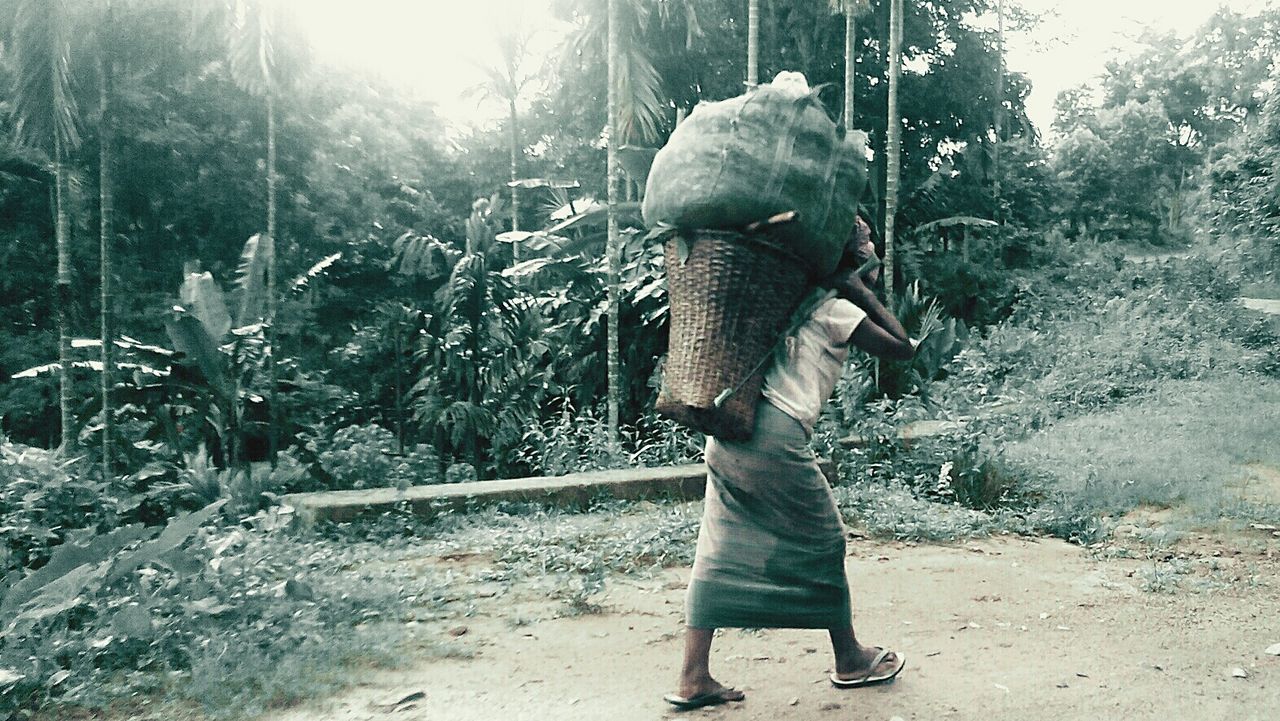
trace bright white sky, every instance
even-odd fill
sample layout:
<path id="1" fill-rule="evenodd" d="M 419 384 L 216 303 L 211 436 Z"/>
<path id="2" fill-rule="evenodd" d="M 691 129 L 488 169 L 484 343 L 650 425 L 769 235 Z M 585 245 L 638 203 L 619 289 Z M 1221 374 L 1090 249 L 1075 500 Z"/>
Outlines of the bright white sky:
<path id="1" fill-rule="evenodd" d="M 466 89 L 482 81 L 478 66 L 494 58 L 493 39 L 504 23 L 516 23 L 536 31 L 530 49 L 542 58 L 549 58 L 566 28 L 550 16 L 550 0 L 294 0 L 320 57 L 330 62 L 351 65 L 375 72 L 397 86 L 437 104 L 443 117 L 460 126 L 482 124 L 501 116 L 504 109 L 462 97 Z M 1032 35 L 1009 35 L 1009 69 L 1028 73 L 1035 86 L 1029 102 L 1032 119 L 1045 131 L 1052 120 L 1052 103 L 1058 92 L 1099 75 L 1107 61 L 1125 53 L 1145 26 L 1175 30 L 1184 36 L 1195 30 L 1222 4 L 1244 12 L 1256 11 L 1279 0 L 1009 0 L 1035 11 L 1057 12 Z"/>

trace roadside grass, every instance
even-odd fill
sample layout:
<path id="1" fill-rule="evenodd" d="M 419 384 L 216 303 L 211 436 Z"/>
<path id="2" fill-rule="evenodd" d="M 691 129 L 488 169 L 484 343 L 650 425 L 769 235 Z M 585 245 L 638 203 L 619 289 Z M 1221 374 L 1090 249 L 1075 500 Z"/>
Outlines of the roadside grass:
<path id="1" fill-rule="evenodd" d="M 1014 472 L 1027 478 L 1045 497 L 1044 504 L 1089 509 L 1097 515 L 1119 515 L 1139 505 L 1163 507 L 1183 506 L 1202 522 L 1224 517 L 1246 520 L 1275 519 L 1280 498 L 1280 382 L 1256 375 L 1229 375 L 1207 380 L 1165 381 L 1147 396 L 1103 412 L 1068 419 L 1005 447 L 1001 460 Z"/>
<path id="2" fill-rule="evenodd" d="M 49 629 L 46 640 L 30 638 L 32 656 L 41 660 L 28 673 L 37 682 L 51 673 L 43 643 L 62 649 L 64 680 L 47 688 L 8 689 L 29 697 L 8 699 L 36 720 L 120 715 L 125 708 L 131 718 L 243 719 L 342 690 L 358 678 L 357 668 L 397 668 L 409 658 L 455 656 L 461 651 L 448 638 L 408 623 L 420 618 L 445 618 L 464 612 L 468 601 L 438 569 L 414 567 L 407 561 L 420 553 L 411 535 L 367 537 L 365 533 L 296 533 L 283 528 L 250 528 L 241 524 L 203 530 L 191 553 L 204 558 L 202 571 L 179 573 L 166 568 L 147 569 L 154 622 L 149 630 L 122 631 L 110 613 L 80 616 L 76 623 Z M 106 609 L 129 603 L 130 597 L 106 596 L 98 602 Z M 8 654 L 22 653 L 22 648 L 4 649 Z"/>
<path id="3" fill-rule="evenodd" d="M 1263 281 L 1254 281 L 1242 283 L 1241 288 L 1241 296 L 1245 297 L 1265 299 L 1280 299 L 1280 282 L 1268 279 Z"/>

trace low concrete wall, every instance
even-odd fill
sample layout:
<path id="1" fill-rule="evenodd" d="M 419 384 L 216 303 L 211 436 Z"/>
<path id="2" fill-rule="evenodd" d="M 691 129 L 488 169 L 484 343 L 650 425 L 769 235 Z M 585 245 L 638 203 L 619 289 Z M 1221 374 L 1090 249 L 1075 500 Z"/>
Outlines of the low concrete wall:
<path id="1" fill-rule="evenodd" d="M 638 500 L 645 499 L 695 500 L 704 497 L 707 470 L 704 463 L 679 466 L 613 470 L 548 477 L 538 477 L 453 484 L 440 484 L 411 487 L 402 493 L 394 488 L 384 488 L 295 494 L 285 495 L 283 502 L 295 508 L 300 523 L 307 524 L 322 520 L 342 522 L 386 511 L 401 503 L 407 503 L 415 515 L 430 518 L 447 511 L 457 511 L 500 502 L 531 502 L 559 508 L 585 508 L 593 501 L 604 499 Z M 829 461 L 820 461 L 824 473 L 829 480 L 835 477 L 835 466 Z"/>

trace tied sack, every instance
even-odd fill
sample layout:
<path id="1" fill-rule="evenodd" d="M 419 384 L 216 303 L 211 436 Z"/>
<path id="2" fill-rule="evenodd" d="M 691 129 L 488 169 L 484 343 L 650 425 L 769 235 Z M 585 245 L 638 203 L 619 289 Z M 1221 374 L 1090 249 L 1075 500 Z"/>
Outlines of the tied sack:
<path id="1" fill-rule="evenodd" d="M 866 135 L 858 131 L 846 137 L 798 73 L 782 73 L 772 82 L 738 97 L 718 102 L 700 103 L 674 131 L 666 145 L 657 153 L 648 177 L 642 210 L 645 223 L 651 227 L 662 225 L 683 229 L 737 229 L 791 209 L 799 212 L 797 221 L 779 226 L 774 235 L 787 252 L 798 259 L 810 277 L 824 277 L 835 270 L 846 240 L 854 226 L 858 202 L 866 183 Z"/>

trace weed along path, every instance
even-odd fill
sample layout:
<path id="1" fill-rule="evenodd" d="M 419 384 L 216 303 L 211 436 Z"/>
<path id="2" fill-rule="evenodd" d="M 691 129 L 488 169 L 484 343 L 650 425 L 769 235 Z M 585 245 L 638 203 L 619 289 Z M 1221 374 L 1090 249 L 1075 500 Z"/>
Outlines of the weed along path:
<path id="1" fill-rule="evenodd" d="M 355 686 L 339 696 L 268 716 L 271 721 L 331 721 L 361 719 L 620 721 L 675 718 L 759 720 L 788 719 L 1129 719 L 1275 719 L 1280 703 L 1280 655 L 1280 607 L 1280 542 L 1266 526 L 1186 538 L 1168 545 L 1141 542 L 1143 520 L 1134 520 L 1115 540 L 1088 550 L 1056 540 L 1006 537 L 946 546 L 853 540 L 847 561 L 858 631 L 866 642 L 891 646 L 907 655 L 908 665 L 896 685 L 841 692 L 825 681 L 831 662 L 825 634 L 813 630 L 722 631 L 713 648 L 713 671 L 722 681 L 746 690 L 746 702 L 678 715 L 660 700 L 672 687 L 682 646 L 681 623 L 686 567 L 608 578 L 601 593 L 568 604 L 550 577 L 494 585 L 485 555 L 442 554 L 421 558 L 422 567 L 451 573 L 455 612 L 410 622 L 425 652 L 398 670 L 364 670 Z"/>

